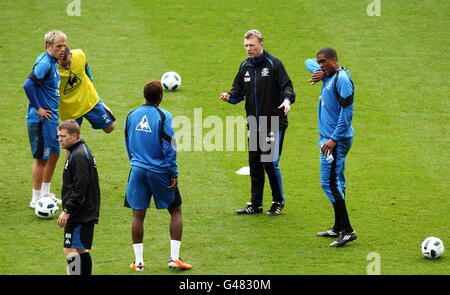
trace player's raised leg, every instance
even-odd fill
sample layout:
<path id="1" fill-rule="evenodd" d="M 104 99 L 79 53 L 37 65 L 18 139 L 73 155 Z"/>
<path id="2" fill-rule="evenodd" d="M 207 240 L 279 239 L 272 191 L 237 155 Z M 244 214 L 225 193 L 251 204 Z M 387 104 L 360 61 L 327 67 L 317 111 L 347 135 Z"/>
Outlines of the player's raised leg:
<path id="1" fill-rule="evenodd" d="M 112 124 L 104 128 L 103 129 L 104 132 L 108 134 L 112 132 L 115 128 L 115 123 L 116 119 L 111 110 L 102 100 L 103 109 L 104 108 L 107 114 L 112 121 Z"/>

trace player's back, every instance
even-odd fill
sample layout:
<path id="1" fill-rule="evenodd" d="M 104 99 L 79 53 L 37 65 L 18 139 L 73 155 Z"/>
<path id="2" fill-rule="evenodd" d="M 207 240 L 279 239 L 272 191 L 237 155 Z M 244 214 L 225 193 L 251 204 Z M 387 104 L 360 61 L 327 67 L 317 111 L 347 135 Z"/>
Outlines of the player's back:
<path id="1" fill-rule="evenodd" d="M 163 124 L 163 118 L 172 120 L 170 113 L 151 105 L 143 105 L 131 111 L 127 116 L 125 133 L 127 149 L 131 165 L 137 166 L 160 173 L 164 173 L 168 172 L 168 167 L 164 151 L 162 134 L 165 132 Z"/>

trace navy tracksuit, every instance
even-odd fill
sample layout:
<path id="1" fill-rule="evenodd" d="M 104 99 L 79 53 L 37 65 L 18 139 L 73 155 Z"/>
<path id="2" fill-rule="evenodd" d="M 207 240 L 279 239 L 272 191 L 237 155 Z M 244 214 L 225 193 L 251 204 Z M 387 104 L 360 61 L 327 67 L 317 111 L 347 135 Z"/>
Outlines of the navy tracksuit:
<path id="1" fill-rule="evenodd" d="M 228 92 L 230 96 L 229 103 L 234 104 L 238 103 L 245 99 L 245 104 L 249 133 L 249 164 L 250 168 L 252 203 L 256 206 L 262 205 L 265 176 L 267 174 L 271 185 L 273 201 L 281 202 L 285 200 L 279 163 L 285 132 L 288 125 L 288 121 L 283 109 L 278 109 L 285 99 L 289 100 L 291 104 L 295 102 L 295 95 L 292 83 L 281 61 L 276 57 L 264 50 L 262 54 L 255 59 L 249 58 L 242 62 L 233 83 L 232 89 Z"/>

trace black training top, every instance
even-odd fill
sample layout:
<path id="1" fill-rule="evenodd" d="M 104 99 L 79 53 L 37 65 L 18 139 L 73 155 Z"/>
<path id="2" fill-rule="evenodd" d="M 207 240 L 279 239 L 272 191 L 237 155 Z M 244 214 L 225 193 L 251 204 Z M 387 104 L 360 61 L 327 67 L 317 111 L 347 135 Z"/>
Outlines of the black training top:
<path id="1" fill-rule="evenodd" d="M 81 140 L 67 149 L 71 152 L 69 158 L 65 163 L 63 176 L 62 199 L 63 208 L 67 210 L 70 215 L 67 223 L 98 223 L 100 207 L 100 192 L 98 176 L 95 159 L 91 152 L 83 140 Z"/>
<path id="2" fill-rule="evenodd" d="M 232 89 L 228 92 L 230 95 L 229 103 L 235 104 L 245 99 L 245 108 L 248 116 L 255 116 L 259 123 L 261 116 L 266 116 L 268 121 L 268 129 L 270 129 L 270 116 L 279 116 L 279 129 L 282 130 L 288 127 L 288 121 L 283 109 L 277 109 L 285 99 L 289 99 L 291 104 L 295 102 L 295 96 L 292 83 L 286 71 L 282 62 L 276 57 L 264 50 L 262 54 L 256 59 L 248 58 L 241 63 L 239 70 L 234 80 Z"/>

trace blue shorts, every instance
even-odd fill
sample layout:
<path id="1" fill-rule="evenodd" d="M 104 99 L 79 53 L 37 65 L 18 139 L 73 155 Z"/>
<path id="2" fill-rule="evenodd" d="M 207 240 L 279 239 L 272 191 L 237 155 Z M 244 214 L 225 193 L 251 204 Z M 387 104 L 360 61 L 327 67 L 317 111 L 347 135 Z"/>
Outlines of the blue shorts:
<path id="1" fill-rule="evenodd" d="M 153 196 L 155 205 L 157 209 L 166 209 L 172 206 L 176 207 L 182 204 L 181 195 L 178 189 L 170 191 L 166 188 L 171 185 L 170 176 L 166 173 L 156 173 L 137 166 L 132 166 L 129 177 L 126 191 L 125 206 L 133 209 L 140 210 L 149 208 L 152 196 Z"/>
<path id="2" fill-rule="evenodd" d="M 37 122 L 32 122 L 28 121 L 27 124 L 28 133 L 31 151 L 33 158 L 37 159 L 48 160 L 52 154 L 60 154 L 60 146 L 57 133 L 58 122 L 55 122 L 44 119 L 43 121 Z"/>
<path id="3" fill-rule="evenodd" d="M 76 119 L 77 123 L 81 126 L 83 119 L 83 117 L 86 118 L 94 129 L 103 129 L 108 127 L 113 124 L 114 120 L 115 120 L 110 112 L 104 107 L 101 99 L 99 99 L 98 103 L 94 106 L 95 107 L 81 117 Z"/>

